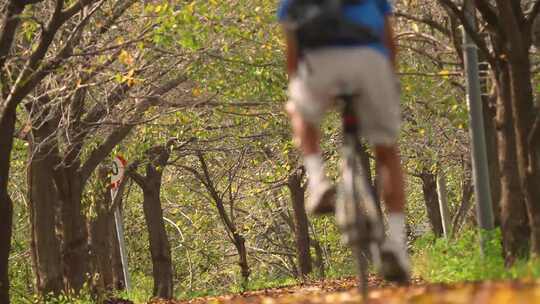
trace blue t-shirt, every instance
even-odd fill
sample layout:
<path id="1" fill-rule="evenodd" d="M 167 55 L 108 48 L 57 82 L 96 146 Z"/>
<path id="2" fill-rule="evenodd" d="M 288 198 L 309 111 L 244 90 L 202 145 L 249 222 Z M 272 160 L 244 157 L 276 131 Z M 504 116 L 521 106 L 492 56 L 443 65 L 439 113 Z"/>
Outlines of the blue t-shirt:
<path id="1" fill-rule="evenodd" d="M 345 17 L 349 19 L 349 21 L 358 23 L 368 27 L 380 36 L 382 41 L 384 34 L 385 17 L 392 14 L 392 8 L 388 0 L 364 0 L 361 4 L 345 5 L 343 13 Z M 293 0 L 282 0 L 278 10 L 278 20 L 283 21 L 286 16 L 286 11 Z M 388 56 L 389 52 L 385 46 L 381 43 L 373 43 L 368 45 Z"/>

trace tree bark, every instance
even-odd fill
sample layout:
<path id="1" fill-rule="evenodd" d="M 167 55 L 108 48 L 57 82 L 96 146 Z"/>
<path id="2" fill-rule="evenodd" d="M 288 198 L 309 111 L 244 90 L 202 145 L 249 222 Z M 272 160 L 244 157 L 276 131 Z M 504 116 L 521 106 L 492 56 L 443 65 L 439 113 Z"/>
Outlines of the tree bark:
<path id="1" fill-rule="evenodd" d="M 90 268 L 89 260 L 89 247 L 88 240 L 87 219 L 82 210 L 82 195 L 83 187 L 78 168 L 78 163 L 76 162 L 68 166 L 61 167 L 56 170 L 55 179 L 58 190 L 61 203 L 61 218 L 62 222 L 61 229 L 63 243 L 62 246 L 62 260 L 64 264 L 64 275 L 65 287 L 68 291 L 78 293 L 89 278 L 88 276 Z"/>
<path id="2" fill-rule="evenodd" d="M 234 232 L 233 235 L 234 243 L 237 250 L 239 254 L 239 264 L 241 272 L 242 280 L 243 280 L 242 285 L 243 285 L 247 284 L 251 272 L 249 266 L 247 256 L 247 251 L 245 245 L 245 239 L 243 236 L 236 232 Z"/>
<path id="3" fill-rule="evenodd" d="M 504 62 L 497 69 L 498 102 L 497 109 L 497 120 L 498 130 L 497 134 L 499 147 L 499 167 L 501 171 L 501 177 L 500 181 L 501 189 L 500 201 L 501 211 L 501 219 L 503 243 L 505 262 L 509 265 L 513 263 L 515 259 L 523 256 L 527 253 L 529 245 L 530 231 L 527 215 L 525 202 L 519 179 L 516 149 L 516 144 L 513 127 L 513 120 L 511 108 L 510 76 L 508 66 Z"/>
<path id="4" fill-rule="evenodd" d="M 529 132 L 534 129 L 534 122 L 537 114 L 534 108 L 534 102 L 532 90 L 531 62 L 529 56 L 529 51 L 531 44 L 531 25 L 534 20 L 529 19 L 537 16 L 539 7 L 537 3 L 530 16 L 526 17 L 520 6 L 515 3 L 502 0 L 496 0 L 500 25 L 498 36 L 505 41 L 502 49 L 505 56 L 499 60 L 507 62 L 510 77 L 511 107 L 514 134 L 516 141 L 516 155 L 521 189 L 525 199 L 531 232 L 531 252 L 535 255 L 540 255 L 540 186 L 540 170 L 537 166 L 532 165 L 538 161 L 534 152 L 535 148 L 530 145 Z"/>
<path id="5" fill-rule="evenodd" d="M 540 256 L 540 169 L 536 166 L 531 165 L 537 160 L 534 151 L 535 148 L 529 145 L 529 133 L 534 121 L 534 115 L 530 68 L 530 63 L 527 55 L 515 62 L 511 66 L 512 106 L 512 112 L 514 120 L 514 130 L 516 138 L 518 167 L 520 181 L 522 189 L 525 193 L 525 199 L 531 232 L 531 250 L 534 255 Z"/>
<path id="6" fill-rule="evenodd" d="M 13 142 L 14 129 L 16 118 L 16 113 L 14 108 L 7 108 L 3 114 L 0 114 L 0 303 L 10 303 L 9 296 L 9 284 L 8 261 L 11 248 L 12 223 L 13 209 L 13 203 L 8 192 L 8 182 L 10 167 L 10 159 Z"/>
<path id="7" fill-rule="evenodd" d="M 302 184 L 302 171 L 298 169 L 291 173 L 288 179 L 288 186 L 290 193 L 294 216 L 294 230 L 297 254 L 298 272 L 300 277 L 303 278 L 307 277 L 312 271 L 312 260 L 310 252 L 309 224 L 304 204 L 305 198 L 305 188 Z"/>
<path id="8" fill-rule="evenodd" d="M 100 294 L 106 291 L 110 291 L 114 290 L 113 273 L 113 249 L 111 241 L 111 235 L 112 227 L 110 226 L 113 222 L 113 214 L 111 210 L 111 200 L 109 184 L 108 171 L 105 167 L 98 168 L 98 182 L 95 190 L 98 194 L 93 206 L 96 216 L 90 221 L 89 238 L 93 264 L 93 273 L 97 275 L 97 282 L 94 280 L 94 286 Z"/>
<path id="9" fill-rule="evenodd" d="M 31 239 L 32 256 L 35 270 L 37 291 L 43 296 L 59 294 L 63 288 L 62 266 L 60 252 L 60 241 L 56 233 L 58 213 L 59 209 L 58 202 L 58 194 L 54 182 L 51 178 L 54 167 L 57 163 L 57 149 L 53 144 L 45 142 L 46 138 L 49 134 L 47 129 L 48 121 L 42 127 L 35 130 L 29 144 L 28 188 L 28 193 L 30 205 Z"/>
<path id="10" fill-rule="evenodd" d="M 443 230 L 437 192 L 436 180 L 436 176 L 429 172 L 423 172 L 420 176 L 422 183 L 423 193 L 426 206 L 427 214 L 430 224 L 432 231 L 437 237 L 441 237 L 443 234 Z"/>
<path id="11" fill-rule="evenodd" d="M 13 204 L 5 188 L 0 188 L 0 303 L 10 303 L 9 296 L 9 289 L 8 262 L 11 246 L 12 222 Z"/>
<path id="12" fill-rule="evenodd" d="M 147 186 L 144 192 L 143 208 L 148 229 L 153 268 L 154 286 L 153 295 L 161 298 L 172 299 L 173 293 L 172 262 L 170 244 L 166 234 L 165 225 L 163 218 L 163 212 L 160 199 L 161 179 L 161 173 L 163 168 L 157 169 L 151 164 L 147 166 Z"/>
<path id="13" fill-rule="evenodd" d="M 162 182 L 162 174 L 164 169 L 167 164 L 170 154 L 167 146 L 158 146 L 147 151 L 149 162 L 146 167 L 146 176 L 143 176 L 133 171 L 128 173 L 133 179 L 143 190 L 143 208 L 149 235 L 149 239 L 153 270 L 154 287 L 153 288 L 153 296 L 158 298 L 169 299 L 173 298 L 173 270 L 170 244 L 167 236 L 161 203 L 160 195 Z"/>

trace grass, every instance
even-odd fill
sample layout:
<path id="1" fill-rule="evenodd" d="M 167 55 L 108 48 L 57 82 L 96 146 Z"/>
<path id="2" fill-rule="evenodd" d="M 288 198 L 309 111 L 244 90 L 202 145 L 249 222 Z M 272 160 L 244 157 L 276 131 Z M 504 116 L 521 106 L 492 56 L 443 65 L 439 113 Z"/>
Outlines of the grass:
<path id="1" fill-rule="evenodd" d="M 466 231 L 454 240 L 438 239 L 431 235 L 424 236 L 416 241 L 413 246 L 413 262 L 415 274 L 429 282 L 435 282 L 450 283 L 466 281 L 495 280 L 534 278 L 540 278 L 540 260 L 519 260 L 510 268 L 505 268 L 500 230 L 486 234 L 490 240 L 486 242 L 483 254 L 480 249 L 479 233 L 475 231 Z"/>

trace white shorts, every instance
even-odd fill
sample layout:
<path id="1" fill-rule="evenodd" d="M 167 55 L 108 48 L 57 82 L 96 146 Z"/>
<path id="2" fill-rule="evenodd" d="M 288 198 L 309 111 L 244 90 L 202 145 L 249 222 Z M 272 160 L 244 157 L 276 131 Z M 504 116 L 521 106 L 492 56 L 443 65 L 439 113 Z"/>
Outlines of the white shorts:
<path id="1" fill-rule="evenodd" d="M 398 86 L 396 77 L 389 61 L 383 54 L 369 47 L 350 47 L 342 48 L 337 47 L 318 50 L 305 54 L 299 65 L 296 77 L 291 80 L 289 86 L 289 101 L 300 115 L 308 122 L 318 126 L 327 110 L 334 104 L 335 97 L 345 88 L 350 92 L 358 95 L 355 105 L 360 123 L 361 134 L 371 145 L 391 145 L 396 143 L 401 123 Z"/>

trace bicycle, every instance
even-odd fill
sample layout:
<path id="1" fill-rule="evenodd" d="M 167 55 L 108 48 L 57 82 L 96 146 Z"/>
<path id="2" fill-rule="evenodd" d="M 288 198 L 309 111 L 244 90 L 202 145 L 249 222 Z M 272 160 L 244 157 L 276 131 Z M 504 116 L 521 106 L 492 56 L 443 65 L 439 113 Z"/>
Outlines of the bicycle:
<path id="1" fill-rule="evenodd" d="M 365 168 L 359 154 L 361 147 L 358 120 L 354 106 L 354 100 L 360 95 L 349 93 L 339 94 L 337 99 L 342 101 L 343 144 L 342 149 L 342 174 L 338 192 L 339 196 L 336 205 L 335 213 L 337 222 L 342 234 L 342 241 L 351 248 L 357 267 L 360 293 L 367 299 L 368 287 L 368 272 L 369 256 L 375 265 L 380 265 L 380 247 L 384 238 L 384 232 L 380 210 L 377 205 L 375 197 L 375 191 L 367 179 L 369 168 Z"/>

